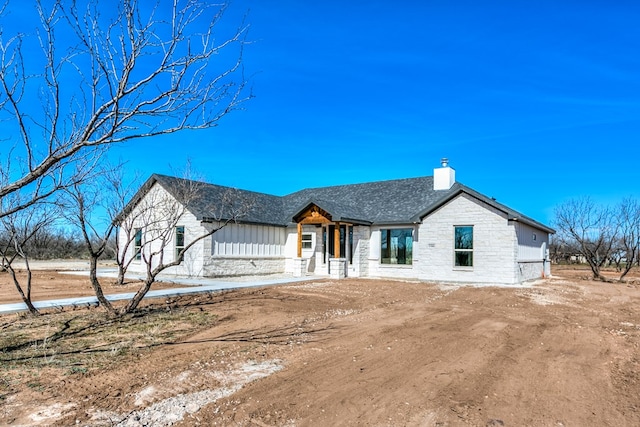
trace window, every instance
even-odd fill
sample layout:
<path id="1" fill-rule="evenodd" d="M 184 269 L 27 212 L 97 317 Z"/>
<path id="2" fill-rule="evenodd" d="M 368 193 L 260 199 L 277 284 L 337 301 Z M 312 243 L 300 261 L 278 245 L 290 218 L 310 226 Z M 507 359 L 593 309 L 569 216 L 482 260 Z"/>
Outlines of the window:
<path id="1" fill-rule="evenodd" d="M 412 265 L 413 230 L 410 228 L 406 228 L 402 229 L 381 229 L 381 263 L 386 264 L 399 264 Z"/>
<path id="2" fill-rule="evenodd" d="M 353 264 L 353 226 L 340 225 L 339 230 L 339 240 L 338 244 L 339 246 L 340 256 L 344 258 L 348 258 L 349 263 Z M 329 225 L 322 228 L 322 242 L 323 264 L 327 262 L 327 258 L 334 258 L 336 253 L 335 230 L 335 225 Z M 345 238 L 348 234 L 348 253 L 347 255 Z"/>
<path id="3" fill-rule="evenodd" d="M 185 234 L 184 227 L 185 226 L 176 226 L 175 231 L 175 252 L 174 250 L 175 257 L 176 261 L 177 260 L 184 250 L 185 245 L 184 232 Z"/>
<path id="4" fill-rule="evenodd" d="M 134 256 L 135 260 L 141 260 L 142 237 L 142 229 L 138 228 L 139 229 L 135 229 L 134 240 Z"/>
<path id="5" fill-rule="evenodd" d="M 312 235 L 311 233 L 303 233 L 301 237 L 302 241 L 302 249 L 312 249 L 313 246 Z"/>
<path id="6" fill-rule="evenodd" d="M 456 226 L 454 234 L 454 249 L 455 266 L 460 267 L 473 267 L 473 226 Z"/>

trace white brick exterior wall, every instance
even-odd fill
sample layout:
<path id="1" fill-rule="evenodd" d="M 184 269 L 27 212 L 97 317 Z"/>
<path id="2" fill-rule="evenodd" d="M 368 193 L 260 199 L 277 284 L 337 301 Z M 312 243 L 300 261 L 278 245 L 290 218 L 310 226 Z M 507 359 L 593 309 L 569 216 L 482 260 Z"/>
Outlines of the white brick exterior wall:
<path id="1" fill-rule="evenodd" d="M 520 280 L 516 272 L 516 258 L 517 248 L 514 225 L 509 223 L 505 214 L 463 193 L 425 218 L 421 224 L 397 226 L 397 228 L 413 228 L 413 265 L 392 265 L 380 263 L 380 230 L 388 227 L 372 227 L 369 262 L 369 275 L 377 277 L 411 278 L 447 282 L 480 283 L 494 283 L 513 284 Z M 454 267 L 454 226 L 473 226 L 473 267 Z"/>
<path id="2" fill-rule="evenodd" d="M 505 214 L 490 206 L 464 193 L 425 218 L 419 229 L 420 241 L 418 256 L 418 268 L 422 277 L 438 281 L 470 282 L 481 283 L 515 283 L 515 235 L 513 225 L 509 223 Z M 473 267 L 454 267 L 454 226 L 473 226 Z"/>

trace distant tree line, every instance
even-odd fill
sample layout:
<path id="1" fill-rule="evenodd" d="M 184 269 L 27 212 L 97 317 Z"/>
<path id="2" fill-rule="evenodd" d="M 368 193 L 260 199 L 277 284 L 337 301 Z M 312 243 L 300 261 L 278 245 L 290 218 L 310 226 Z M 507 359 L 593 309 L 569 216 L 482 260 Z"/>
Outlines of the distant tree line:
<path id="1" fill-rule="evenodd" d="M 552 261 L 570 263 L 574 262 L 588 264 L 592 272 L 594 279 L 605 281 L 609 280 L 602 274 L 602 268 L 608 266 L 614 266 L 619 275 L 618 281 L 623 281 L 632 268 L 640 263 L 640 202 L 633 198 L 627 198 L 614 205 L 599 204 L 588 197 L 583 197 L 565 202 L 556 208 L 554 225 L 557 231 L 550 249 Z"/>
<path id="2" fill-rule="evenodd" d="M 33 234 L 32 237 L 24 242 L 22 250 L 29 254 L 33 260 L 69 259 L 78 259 L 87 258 L 87 249 L 79 233 L 68 230 L 62 227 L 55 228 L 51 226 L 47 226 L 37 229 L 15 230 L 21 234 Z M 7 248 L 7 253 L 9 256 L 16 252 L 16 248 L 12 241 L 12 232 L 5 227 L 0 228 L 0 247 Z"/>

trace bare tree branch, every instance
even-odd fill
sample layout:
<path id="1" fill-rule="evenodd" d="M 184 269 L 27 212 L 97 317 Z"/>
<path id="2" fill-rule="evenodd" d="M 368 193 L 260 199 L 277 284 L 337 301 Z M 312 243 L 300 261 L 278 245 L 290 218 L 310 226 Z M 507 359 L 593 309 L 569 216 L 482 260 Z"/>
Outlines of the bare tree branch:
<path id="1" fill-rule="evenodd" d="M 10 273 L 15 287 L 30 313 L 37 316 L 39 312 L 34 306 L 31 299 L 32 281 L 32 274 L 29 261 L 30 255 L 27 244 L 37 235 L 39 231 L 46 227 L 56 215 L 56 211 L 53 207 L 40 204 L 34 204 L 27 209 L 23 209 L 13 214 L 0 218 L 0 229 L 4 237 L 0 249 L 0 254 L 3 268 Z M 24 263 L 24 268 L 26 272 L 26 278 L 23 284 L 19 278 L 14 263 L 18 259 Z M 14 203 L 21 203 L 17 199 Z M 7 203 L 6 198 L 2 203 Z"/>
<path id="2" fill-rule="evenodd" d="M 221 199 L 207 201 L 209 205 L 206 210 L 212 213 L 212 218 L 204 218 L 199 227 L 185 227 L 183 248 L 179 250 L 175 249 L 176 230 L 189 212 L 187 207 L 196 202 L 203 203 L 205 183 L 186 178 L 177 180 L 170 193 L 164 189 L 157 187 L 150 189 L 133 210 L 128 213 L 129 218 L 134 218 L 134 230 L 141 230 L 144 234 L 144 240 L 140 249 L 140 256 L 146 270 L 146 277 L 143 285 L 122 311 L 129 312 L 135 310 L 149 290 L 159 274 L 172 267 L 179 266 L 184 260 L 187 253 L 198 245 L 202 245 L 202 241 L 232 222 L 239 220 L 252 209 L 254 201 L 249 200 L 236 190 L 229 189 Z M 130 253 L 126 256 L 132 258 L 134 254 Z"/>
<path id="3" fill-rule="evenodd" d="M 216 126 L 221 118 L 250 98 L 242 68 L 243 49 L 248 29 L 245 23 L 229 31 L 221 23 L 228 6 L 193 0 L 161 0 L 151 5 L 138 0 L 124 0 L 114 8 L 112 3 L 96 0 L 78 0 L 45 2 L 37 0 L 34 11 L 39 27 L 34 33 L 15 32 L 11 34 L 4 28 L 0 34 L 0 118 L 7 126 L 8 141 L 0 142 L 0 199 L 20 191 L 22 203 L 11 211 L 0 210 L 0 218 L 49 197 L 56 192 L 80 184 L 86 177 L 86 171 L 77 164 L 94 164 L 104 148 L 113 144 L 147 137 Z M 8 1 L 2 11 L 6 15 L 10 10 Z"/>
<path id="4" fill-rule="evenodd" d="M 605 281 L 608 280 L 601 274 L 601 269 L 609 259 L 614 245 L 619 234 L 619 226 L 611 209 L 598 205 L 589 198 L 585 198 L 569 200 L 556 208 L 555 215 L 555 222 L 558 232 L 556 238 L 569 244 L 575 242 L 579 251 L 591 268 L 594 279 Z"/>

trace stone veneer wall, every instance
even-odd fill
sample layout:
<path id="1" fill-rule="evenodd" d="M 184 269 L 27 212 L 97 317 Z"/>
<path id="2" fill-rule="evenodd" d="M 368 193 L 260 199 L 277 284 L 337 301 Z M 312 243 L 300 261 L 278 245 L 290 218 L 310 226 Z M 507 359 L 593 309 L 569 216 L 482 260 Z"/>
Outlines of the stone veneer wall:
<path id="1" fill-rule="evenodd" d="M 285 273 L 285 257 L 266 257 L 260 258 L 238 257 L 220 257 L 216 256 L 205 259 L 204 266 L 204 277 L 211 277 L 233 276 L 250 275 L 260 275 Z"/>
<path id="2" fill-rule="evenodd" d="M 352 277 L 367 277 L 369 274 L 369 260 L 368 262 L 370 251 L 370 228 L 366 226 L 354 226 L 353 233 L 353 262 L 349 267 L 349 275 Z"/>
<path id="3" fill-rule="evenodd" d="M 518 262 L 518 281 L 522 282 L 525 281 L 538 279 L 542 277 L 547 274 L 544 270 L 545 270 L 545 264 L 542 260 L 540 261 L 522 261 Z"/>

